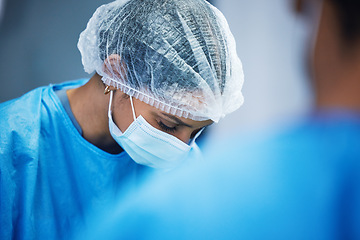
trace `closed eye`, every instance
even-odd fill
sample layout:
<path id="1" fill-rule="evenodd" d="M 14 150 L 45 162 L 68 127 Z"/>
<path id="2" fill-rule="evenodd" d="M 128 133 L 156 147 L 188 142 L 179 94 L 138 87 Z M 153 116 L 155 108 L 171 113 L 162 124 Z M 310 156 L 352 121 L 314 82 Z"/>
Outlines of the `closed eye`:
<path id="1" fill-rule="evenodd" d="M 173 133 L 177 130 L 176 127 L 177 126 L 173 127 L 170 127 L 164 124 L 163 122 L 159 121 L 158 120 L 158 124 L 160 128 L 164 131 L 169 133 Z"/>

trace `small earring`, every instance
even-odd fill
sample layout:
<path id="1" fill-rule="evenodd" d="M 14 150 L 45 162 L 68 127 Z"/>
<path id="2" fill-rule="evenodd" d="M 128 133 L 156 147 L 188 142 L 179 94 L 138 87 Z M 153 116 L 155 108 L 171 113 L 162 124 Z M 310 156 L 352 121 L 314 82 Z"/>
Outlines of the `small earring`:
<path id="1" fill-rule="evenodd" d="M 106 86 L 105 90 L 104 91 L 105 96 L 106 95 L 111 92 L 110 87 L 111 86 Z"/>

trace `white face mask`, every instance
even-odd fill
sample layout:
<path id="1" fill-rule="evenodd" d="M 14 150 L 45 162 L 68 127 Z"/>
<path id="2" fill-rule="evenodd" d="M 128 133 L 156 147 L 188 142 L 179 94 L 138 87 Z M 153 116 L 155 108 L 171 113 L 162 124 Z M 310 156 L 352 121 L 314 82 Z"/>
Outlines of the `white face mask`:
<path id="1" fill-rule="evenodd" d="M 132 97 L 130 97 L 134 120 L 123 134 L 118 127 L 117 127 L 112 118 L 111 106 L 113 95 L 113 91 L 111 91 L 110 95 L 108 115 L 109 119 L 109 129 L 111 134 L 114 139 L 129 155 L 136 163 L 154 168 L 169 170 L 181 164 L 186 158 L 192 147 L 196 148 L 195 139 L 200 135 L 201 131 L 195 136 L 190 145 L 183 142 L 177 138 L 169 134 L 155 128 L 144 119 L 141 115 L 137 118 L 136 117 L 132 99 Z"/>

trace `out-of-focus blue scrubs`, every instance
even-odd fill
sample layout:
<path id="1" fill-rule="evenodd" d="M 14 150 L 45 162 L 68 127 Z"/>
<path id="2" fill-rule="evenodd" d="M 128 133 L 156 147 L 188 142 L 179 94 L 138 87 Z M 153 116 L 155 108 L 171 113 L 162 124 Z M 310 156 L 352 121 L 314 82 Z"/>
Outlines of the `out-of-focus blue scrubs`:
<path id="1" fill-rule="evenodd" d="M 74 229 L 82 225 L 84 217 L 90 208 L 100 208 L 109 201 L 109 196 L 114 196 L 135 186 L 148 169 L 135 163 L 125 152 L 115 155 L 107 153 L 86 141 L 75 127 L 54 91 L 82 86 L 87 80 L 80 80 L 62 84 L 39 88 L 32 91 L 19 98 L 0 104 L 0 210 L 0 239 L 68 239 Z"/>
<path id="2" fill-rule="evenodd" d="M 247 138 L 240 136 L 218 145 L 212 145 L 207 163 L 181 170 L 166 179 L 158 177 L 145 185 L 140 193 L 124 201 L 120 201 L 115 210 L 101 218 L 94 219 L 93 228 L 82 235 L 80 239 L 200 239 L 293 239 L 360 239 L 360 116 L 356 113 L 329 111 L 311 117 L 305 121 L 278 131 L 265 133 Z"/>

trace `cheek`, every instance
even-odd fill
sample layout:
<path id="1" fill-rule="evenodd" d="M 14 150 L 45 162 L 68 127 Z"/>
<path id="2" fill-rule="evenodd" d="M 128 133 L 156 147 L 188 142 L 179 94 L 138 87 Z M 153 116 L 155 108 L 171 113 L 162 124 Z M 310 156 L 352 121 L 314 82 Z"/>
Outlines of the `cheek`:
<path id="1" fill-rule="evenodd" d="M 193 128 L 183 127 L 183 129 L 176 134 L 176 137 L 180 139 L 182 141 L 188 144 L 192 138 L 193 139 L 200 131 L 203 132 L 203 128 L 198 129 L 194 130 Z"/>
<path id="2" fill-rule="evenodd" d="M 153 117 L 151 114 L 147 115 L 148 114 L 142 114 L 142 115 L 147 122 L 155 128 L 165 133 L 173 136 L 185 143 L 188 143 L 190 139 L 191 133 L 192 135 L 192 130 L 186 127 L 177 127 L 176 131 L 174 132 L 169 132 L 165 131 L 159 126 L 158 119 Z"/>
<path id="3" fill-rule="evenodd" d="M 338 60 L 341 59 L 340 42 L 340 36 L 337 28 L 337 24 L 334 16 L 327 5 L 328 4 L 324 4 L 321 18 L 318 27 L 317 31 L 316 38 L 313 50 L 313 57 L 312 61 L 314 77 L 314 80 L 319 83 L 322 82 L 329 81 L 336 76 L 338 68 L 341 64 L 341 61 Z"/>
<path id="4" fill-rule="evenodd" d="M 188 144 L 191 138 L 192 132 L 191 130 L 187 130 L 183 129 L 185 130 L 180 130 L 173 135 L 183 142 L 187 144 Z"/>
<path id="5" fill-rule="evenodd" d="M 202 133 L 203 129 L 202 128 L 200 129 L 198 129 L 192 132 L 190 138 L 192 139 L 201 131 Z M 201 136 L 201 133 L 200 134 Z"/>
<path id="6" fill-rule="evenodd" d="M 141 115 L 146 121 L 148 123 L 155 128 L 159 130 L 161 130 L 161 129 L 158 123 L 158 119 L 155 117 L 154 116 L 151 112 L 146 111 L 142 111 L 141 113 L 140 111 L 138 115 L 137 113 L 137 117 Z"/>
<path id="7" fill-rule="evenodd" d="M 131 104 L 126 101 L 128 99 L 124 99 L 121 97 L 116 99 L 113 103 L 112 108 L 112 116 L 113 120 L 117 126 L 121 131 L 121 132 L 125 132 L 126 130 L 134 120 L 133 117 L 132 110 L 130 105 Z"/>
<path id="8" fill-rule="evenodd" d="M 133 121 L 133 119 L 132 115 L 127 115 L 120 113 L 121 112 L 115 113 L 113 111 L 113 119 L 118 128 L 124 133 Z"/>

